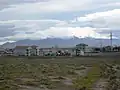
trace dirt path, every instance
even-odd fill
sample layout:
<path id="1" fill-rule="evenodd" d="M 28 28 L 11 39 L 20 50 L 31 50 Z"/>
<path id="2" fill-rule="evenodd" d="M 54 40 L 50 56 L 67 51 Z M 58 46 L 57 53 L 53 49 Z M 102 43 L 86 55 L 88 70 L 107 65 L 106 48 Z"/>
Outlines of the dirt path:
<path id="1" fill-rule="evenodd" d="M 73 85 L 72 80 L 71 78 L 66 78 L 66 79 L 62 81 L 62 83 L 69 86 L 70 84 L 70 86 Z"/>
<path id="2" fill-rule="evenodd" d="M 76 70 L 75 72 L 80 76 L 86 76 L 88 71 L 92 68 L 88 67 L 86 69 L 80 70 Z"/>
<path id="3" fill-rule="evenodd" d="M 37 87 L 27 86 L 21 85 L 20 87 L 22 88 L 18 90 L 50 90 L 46 88 L 44 89 L 42 89 Z"/>
<path id="4" fill-rule="evenodd" d="M 107 80 L 103 79 L 101 79 L 97 81 L 93 86 L 92 90 L 106 90 L 107 82 Z"/>
<path id="5" fill-rule="evenodd" d="M 89 68 L 88 68 L 81 70 L 77 70 L 75 71 L 78 75 L 82 77 L 82 76 L 86 76 L 88 71 L 91 69 Z M 66 85 L 71 85 L 69 86 L 73 85 L 72 78 L 65 78 L 67 79 L 63 80 L 63 83 Z"/>

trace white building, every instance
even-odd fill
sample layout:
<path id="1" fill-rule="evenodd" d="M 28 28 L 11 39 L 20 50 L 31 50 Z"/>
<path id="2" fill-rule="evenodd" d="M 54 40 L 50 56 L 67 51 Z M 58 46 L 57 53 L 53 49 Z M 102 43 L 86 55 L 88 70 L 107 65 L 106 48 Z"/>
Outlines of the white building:
<path id="1" fill-rule="evenodd" d="M 37 46 L 17 46 L 15 47 L 13 52 L 15 56 L 39 56 L 40 54 L 40 48 Z"/>
<path id="2" fill-rule="evenodd" d="M 80 55 L 84 56 L 85 55 L 89 55 L 89 53 L 91 53 L 93 49 L 87 45 L 82 43 L 77 45 L 76 46 L 76 55 L 79 56 Z"/>
<path id="3" fill-rule="evenodd" d="M 40 56 L 40 47 L 38 46 L 33 45 L 35 46 L 31 46 L 31 56 Z"/>

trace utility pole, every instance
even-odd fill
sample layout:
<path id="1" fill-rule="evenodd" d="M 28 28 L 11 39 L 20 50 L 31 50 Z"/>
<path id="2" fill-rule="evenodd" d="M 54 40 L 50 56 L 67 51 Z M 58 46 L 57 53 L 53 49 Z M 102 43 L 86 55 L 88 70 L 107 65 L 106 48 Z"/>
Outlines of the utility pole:
<path id="1" fill-rule="evenodd" d="M 100 41 L 100 49 L 102 53 L 103 44 L 102 46 L 102 38 Z"/>
<path id="2" fill-rule="evenodd" d="M 110 41 L 111 51 L 112 53 L 112 30 L 110 33 Z"/>
<path id="3" fill-rule="evenodd" d="M 100 38 L 100 50 L 102 53 L 103 47 L 102 38 Z M 101 36 L 101 35 L 100 34 L 100 36 Z"/>

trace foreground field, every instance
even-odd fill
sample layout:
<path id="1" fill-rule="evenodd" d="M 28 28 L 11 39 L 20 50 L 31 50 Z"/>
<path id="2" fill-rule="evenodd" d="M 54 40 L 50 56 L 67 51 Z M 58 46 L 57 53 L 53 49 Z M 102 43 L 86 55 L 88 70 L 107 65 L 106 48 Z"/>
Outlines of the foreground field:
<path id="1" fill-rule="evenodd" d="M 119 62 L 119 57 L 78 57 L 69 57 L 63 58 L 65 57 L 59 58 L 49 58 L 31 57 L 0 57 L 0 90 L 113 90 L 111 89 L 107 89 L 108 84 L 109 85 L 107 77 L 104 77 L 103 73 L 105 72 L 106 68 L 101 68 L 101 65 L 103 65 L 106 63 L 112 65 L 112 66 L 119 65 L 120 61 Z M 110 76 L 109 74 L 108 78 Z"/>

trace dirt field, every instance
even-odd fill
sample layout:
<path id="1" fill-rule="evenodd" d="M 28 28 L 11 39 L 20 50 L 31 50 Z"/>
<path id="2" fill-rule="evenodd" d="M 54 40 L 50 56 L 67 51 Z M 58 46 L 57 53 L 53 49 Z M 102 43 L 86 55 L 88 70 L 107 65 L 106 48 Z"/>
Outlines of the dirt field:
<path id="1" fill-rule="evenodd" d="M 120 64 L 120 56 L 110 56 L 112 57 L 104 56 L 97 56 L 93 57 L 61 57 L 57 58 L 53 57 L 29 57 L 0 57 L 0 90 L 84 90 L 79 88 L 85 87 L 88 89 L 84 89 L 87 90 L 105 90 L 106 82 L 107 84 L 106 80 L 101 77 L 101 72 L 100 65 L 105 63 L 116 64 Z M 105 86 L 104 87 L 100 87 L 103 86 Z"/>

